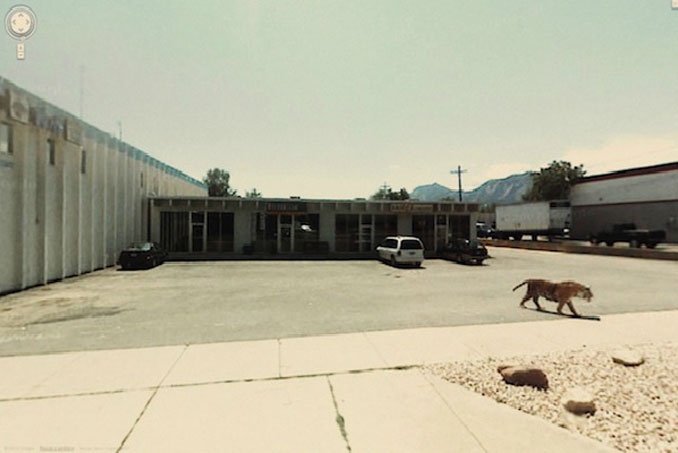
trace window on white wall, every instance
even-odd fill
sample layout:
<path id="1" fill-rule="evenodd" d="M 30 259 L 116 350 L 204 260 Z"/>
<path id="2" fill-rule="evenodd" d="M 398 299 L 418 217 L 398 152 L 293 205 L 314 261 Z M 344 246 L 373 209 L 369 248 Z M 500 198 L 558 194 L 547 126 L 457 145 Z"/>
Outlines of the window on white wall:
<path id="1" fill-rule="evenodd" d="M 49 164 L 53 166 L 55 165 L 56 157 L 55 143 L 53 139 L 48 139 L 47 141 L 47 145 Z"/>
<path id="2" fill-rule="evenodd" d="M 10 125 L 4 123 L 0 123 L 0 153 L 11 154 L 13 153 L 12 133 L 12 129 Z"/>
<path id="3" fill-rule="evenodd" d="M 85 174 L 86 172 L 86 150 L 83 149 L 81 152 L 81 174 Z"/>
<path id="4" fill-rule="evenodd" d="M 140 174 L 140 187 L 143 188 L 144 186 L 144 175 L 142 171 Z"/>

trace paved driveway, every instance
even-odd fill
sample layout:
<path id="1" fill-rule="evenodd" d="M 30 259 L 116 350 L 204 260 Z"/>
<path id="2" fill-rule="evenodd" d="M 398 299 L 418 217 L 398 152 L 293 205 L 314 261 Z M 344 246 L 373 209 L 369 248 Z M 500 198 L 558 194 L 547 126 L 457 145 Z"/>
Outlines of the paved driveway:
<path id="1" fill-rule="evenodd" d="M 591 286 L 595 296 L 591 305 L 581 301 L 575 305 L 585 314 L 604 314 L 678 308 L 675 279 L 678 274 L 678 262 L 491 248 L 492 259 L 483 266 L 464 266 L 441 260 L 428 260 L 421 269 L 398 269 L 373 261 L 249 261 L 169 263 L 151 270 L 126 272 L 109 269 L 0 298 L 0 356 L 81 350 L 119 348 L 278 338 L 349 332 L 555 319 L 555 315 L 517 308 L 525 288 L 512 293 L 511 289 L 525 278 L 572 279 Z M 556 305 L 545 303 L 553 311 Z"/>

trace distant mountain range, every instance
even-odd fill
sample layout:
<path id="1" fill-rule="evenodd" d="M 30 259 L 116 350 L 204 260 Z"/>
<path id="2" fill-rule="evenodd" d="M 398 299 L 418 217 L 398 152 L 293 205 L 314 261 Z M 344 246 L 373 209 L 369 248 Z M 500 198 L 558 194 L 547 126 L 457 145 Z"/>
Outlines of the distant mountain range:
<path id="1" fill-rule="evenodd" d="M 464 202 L 469 202 L 493 204 L 507 204 L 521 202 L 523 196 L 531 187 L 532 182 L 531 177 L 531 172 L 526 172 L 522 174 L 511 175 L 505 178 L 489 180 L 471 191 L 464 191 L 462 197 Z M 458 191 L 447 187 L 437 183 L 432 184 L 417 186 L 410 195 L 412 199 L 416 199 L 422 201 L 439 201 L 445 198 L 458 199 Z"/>

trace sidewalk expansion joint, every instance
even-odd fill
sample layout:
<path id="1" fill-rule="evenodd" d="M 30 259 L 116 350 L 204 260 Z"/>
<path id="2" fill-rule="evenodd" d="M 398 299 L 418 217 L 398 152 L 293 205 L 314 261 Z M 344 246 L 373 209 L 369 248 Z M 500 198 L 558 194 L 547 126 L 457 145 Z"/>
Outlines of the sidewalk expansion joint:
<path id="1" fill-rule="evenodd" d="M 169 368 L 157 386 L 154 387 L 154 390 L 130 429 L 121 442 L 120 445 L 116 451 L 116 453 L 120 453 L 123 449 L 127 441 L 133 432 L 139 422 L 145 413 L 147 409 L 158 392 L 158 391 L 162 386 L 162 384 L 182 357 L 187 349 L 188 349 L 188 345 L 186 345 L 174 362 Z"/>
<path id="2" fill-rule="evenodd" d="M 285 376 L 276 376 L 264 378 L 253 378 L 222 380 L 190 383 L 161 385 L 156 386 L 86 392 L 66 394 L 58 394 L 34 396 L 27 396 L 11 398 L 0 398 L 0 403 L 9 402 L 40 400 L 63 398 L 117 394 L 130 392 L 153 391 L 160 389 L 190 387 L 211 385 L 258 382 L 281 381 L 287 380 L 326 377 L 337 375 L 358 374 L 379 371 L 401 371 L 419 368 L 423 365 L 407 365 L 405 366 L 384 367 L 361 369 L 357 369 L 333 372 L 295 375 Z"/>
<path id="3" fill-rule="evenodd" d="M 432 389 L 438 396 L 443 403 L 457 420 L 461 423 L 470 435 L 474 438 L 478 445 L 483 451 L 488 452 L 488 451 L 477 436 L 475 434 L 467 425 L 464 421 L 444 397 L 440 392 L 436 386 L 431 382 L 430 377 L 420 369 L 420 373 L 422 376 L 428 383 Z"/>
<path id="4" fill-rule="evenodd" d="M 144 388 L 136 388 L 122 389 L 99 391 L 64 394 L 41 395 L 37 396 L 26 396 L 11 398 L 0 398 L 0 403 L 24 401 L 46 400 L 51 399 L 66 398 L 77 397 L 94 396 L 118 394 L 120 393 L 137 392 L 153 390 L 156 387 L 148 387 Z"/>
<path id="5" fill-rule="evenodd" d="M 339 428 L 341 434 L 346 444 L 347 449 L 348 453 L 352 451 L 348 437 L 345 425 L 345 421 L 344 417 L 340 413 L 338 405 L 332 384 L 328 375 L 326 378 L 329 388 L 335 410 L 336 416 L 335 420 Z"/>
<path id="6" fill-rule="evenodd" d="M 258 378 L 238 379 L 211 381 L 191 383 L 175 384 L 170 384 L 161 388 L 175 388 L 201 386 L 207 385 L 226 384 L 239 383 L 260 382 L 281 381 L 295 379 L 302 379 L 334 376 L 339 375 L 358 374 L 379 371 L 401 371 L 420 368 L 424 365 L 418 364 L 416 365 L 410 365 L 386 367 L 380 367 L 348 370 L 331 372 L 304 374 L 284 376 L 277 377 L 277 376 Z"/>

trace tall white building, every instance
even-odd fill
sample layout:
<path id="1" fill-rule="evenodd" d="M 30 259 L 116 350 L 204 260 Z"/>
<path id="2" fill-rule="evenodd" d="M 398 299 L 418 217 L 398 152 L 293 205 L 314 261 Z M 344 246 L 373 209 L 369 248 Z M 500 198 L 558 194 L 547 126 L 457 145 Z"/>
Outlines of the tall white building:
<path id="1" fill-rule="evenodd" d="M 148 196 L 206 196 L 208 191 L 202 183 L 169 166 L 31 94 L 0 77 L 0 294 L 13 291 L 114 265 L 120 250 L 130 243 L 148 238 Z"/>

